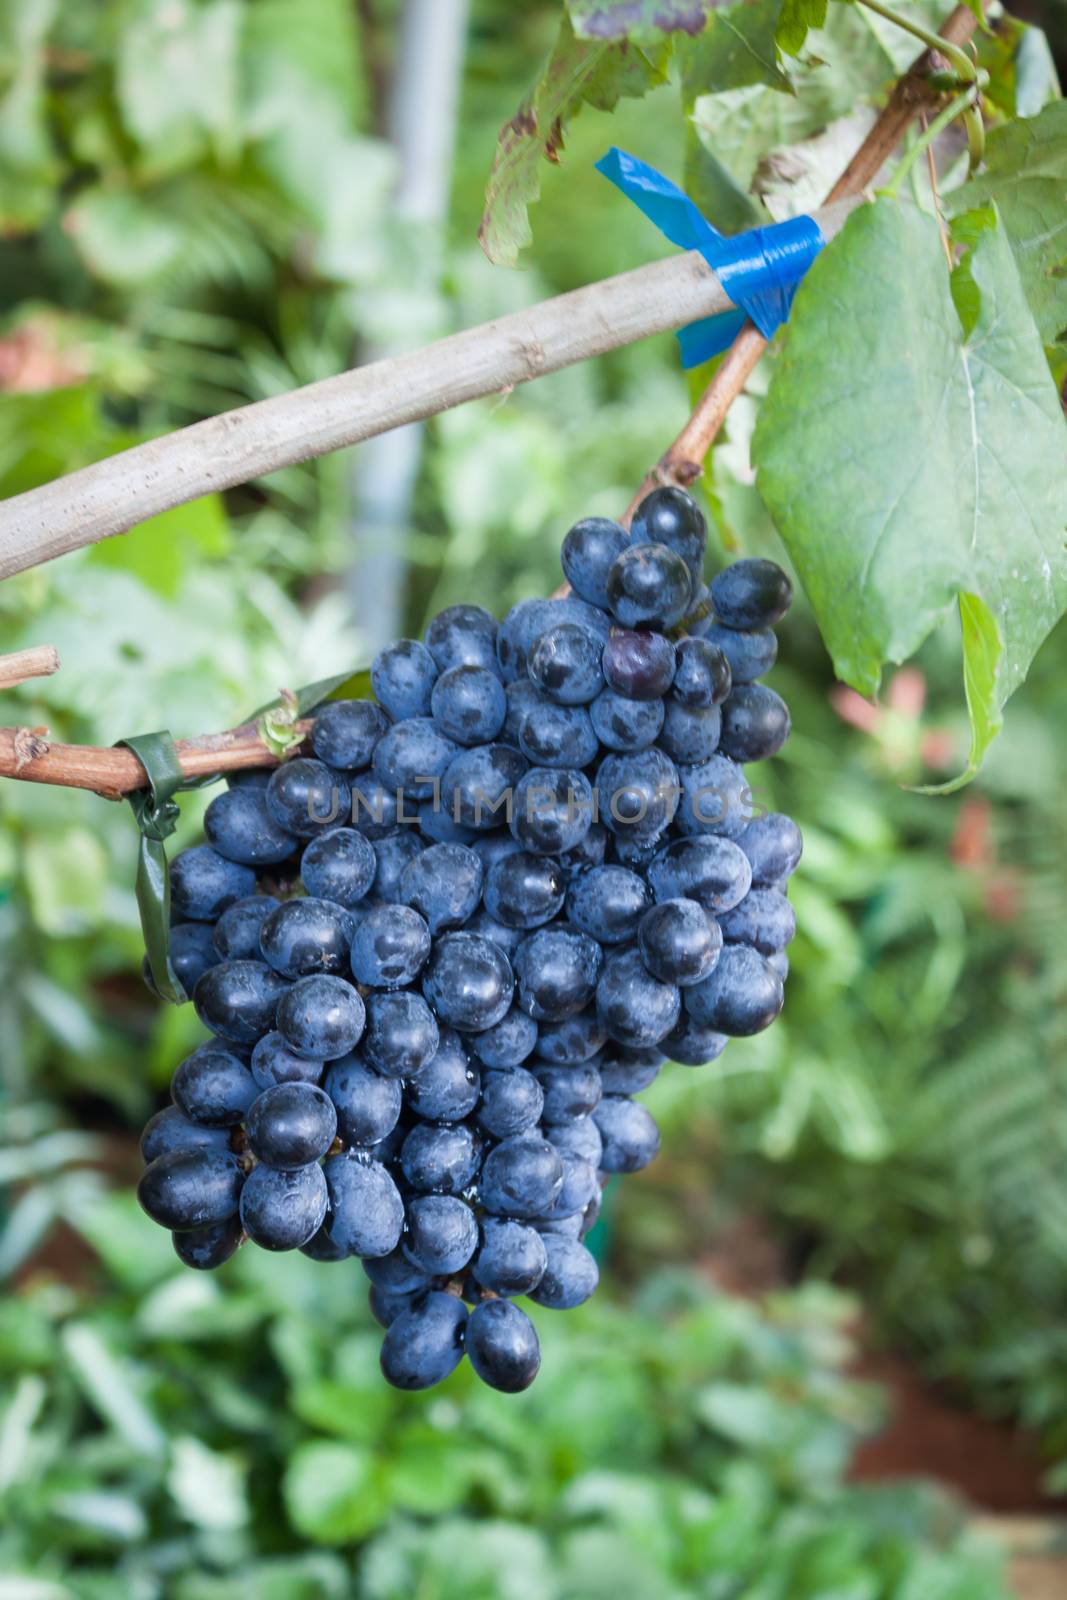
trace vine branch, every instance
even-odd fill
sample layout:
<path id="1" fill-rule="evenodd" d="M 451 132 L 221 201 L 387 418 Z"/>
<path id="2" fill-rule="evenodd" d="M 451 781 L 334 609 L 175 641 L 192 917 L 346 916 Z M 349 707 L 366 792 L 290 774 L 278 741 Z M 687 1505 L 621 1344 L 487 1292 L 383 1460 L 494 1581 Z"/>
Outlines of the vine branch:
<path id="1" fill-rule="evenodd" d="M 728 308 L 730 301 L 702 259 L 694 252 L 627 273 L 430 346 L 188 427 L 7 501 L 0 508 L 0 578 L 129 528 L 164 509 L 308 458 L 661 331 L 666 331 Z M 143 786 L 146 777 L 138 759 L 128 749 L 52 744 L 45 729 L 0 728 L 0 776 L 90 790 L 112 799 Z M 659 483 L 688 487 L 698 477 L 730 404 L 746 383 L 768 343 L 748 322 L 729 349 L 689 421 L 638 492 L 633 505 Z M 825 235 L 837 231 L 919 112 L 945 100 L 928 79 L 937 59 L 927 50 L 905 74 L 817 216 Z M 256 723 L 176 742 L 182 772 L 189 779 L 238 770 L 276 766 L 280 758 L 264 744 Z M 940 32 L 957 47 L 971 39 L 977 20 L 967 5 L 958 5 Z M 307 719 L 294 726 L 299 733 L 311 727 Z"/>
<path id="2" fill-rule="evenodd" d="M 53 645 L 39 645 L 6 655 L 0 656 L 0 691 L 7 690 L 34 679 L 54 674 L 60 666 L 59 653 Z"/>

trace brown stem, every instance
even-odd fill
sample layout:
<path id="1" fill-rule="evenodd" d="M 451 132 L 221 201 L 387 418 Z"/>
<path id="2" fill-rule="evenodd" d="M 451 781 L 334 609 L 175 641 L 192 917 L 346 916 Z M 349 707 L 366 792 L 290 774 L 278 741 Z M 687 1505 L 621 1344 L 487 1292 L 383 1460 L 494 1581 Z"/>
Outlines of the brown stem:
<path id="1" fill-rule="evenodd" d="M 622 520 L 626 526 L 638 504 L 651 490 L 663 484 L 688 488 L 702 473 L 706 457 L 721 428 L 730 405 L 742 391 L 768 344 L 752 322 L 746 322 L 722 361 L 684 428 L 642 483 Z M 929 75 L 937 57 L 930 51 L 924 51 L 898 81 L 888 102 L 828 196 L 826 204 L 862 193 L 879 173 L 918 111 L 943 101 L 945 95 L 930 86 Z M 968 5 L 957 5 L 939 31 L 948 42 L 962 46 L 972 38 L 978 21 Z"/>
<path id="2" fill-rule="evenodd" d="M 7 690 L 34 679 L 54 674 L 60 666 L 58 651 L 51 645 L 40 645 L 6 655 L 0 656 L 0 691 Z"/>
<path id="3" fill-rule="evenodd" d="M 0 777 L 92 790 L 106 798 L 118 798 L 145 785 L 145 771 L 132 750 L 51 743 L 45 729 L 0 728 Z M 264 744 L 254 722 L 227 731 L 175 741 L 183 775 L 192 779 L 230 771 L 274 767 L 280 759 Z M 302 734 L 310 730 L 311 718 L 295 723 L 295 731 Z"/>

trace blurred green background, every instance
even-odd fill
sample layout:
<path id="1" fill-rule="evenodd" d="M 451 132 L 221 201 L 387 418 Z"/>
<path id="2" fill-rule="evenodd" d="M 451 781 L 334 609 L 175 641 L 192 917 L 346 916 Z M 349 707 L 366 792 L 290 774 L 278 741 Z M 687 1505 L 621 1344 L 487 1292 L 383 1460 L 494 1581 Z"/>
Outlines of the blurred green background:
<path id="1" fill-rule="evenodd" d="M 540 1317 L 545 1368 L 529 1395 L 505 1400 L 458 1375 L 430 1399 L 396 1397 L 381 1384 L 360 1273 L 247 1251 L 209 1282 L 182 1271 L 128 1196 L 137 1132 L 199 1029 L 188 1011 L 157 1007 L 142 985 L 128 811 L 86 794 L 6 782 L 0 794 L 0 1269 L 12 1287 L 0 1310 L 0 1587 L 3 1600 L 126 1596 L 559 1600 L 700 1595 L 708 1600 L 983 1600 L 1003 1593 L 996 1566 L 939 1491 L 846 1482 L 856 1441 L 878 1428 L 885 1403 L 849 1372 L 854 1339 L 899 1353 L 955 1404 L 1032 1430 L 1047 1495 L 1067 1494 L 1067 635 L 1048 642 L 977 785 L 943 801 L 907 793 L 920 753 L 954 771 L 965 737 L 953 641 L 935 640 L 869 718 L 838 693 L 803 602 L 785 625 L 775 685 L 790 700 L 796 732 L 763 791 L 805 826 L 788 1005 L 780 1025 L 700 1071 L 669 1067 L 647 1098 L 664 1129 L 664 1154 L 650 1173 L 610 1191 L 602 1294 L 580 1314 Z M 474 237 L 495 140 L 552 40 L 559 10 L 542 0 L 471 0 L 458 108 L 402 27 L 416 0 L 0 0 L 0 496 L 21 491 L 140 439 L 648 260 L 657 238 L 590 170 L 608 143 L 622 144 L 680 177 L 682 128 L 668 88 L 609 117 L 585 111 L 533 214 L 536 243 L 516 274 L 490 268 Z M 672 339 L 664 338 L 439 418 L 403 451 L 343 453 L 157 518 L 129 535 L 9 581 L 0 592 L 3 649 L 51 641 L 64 659 L 59 675 L 3 697 L 2 719 L 99 745 L 167 724 L 176 735 L 227 727 L 278 690 L 367 662 L 383 617 L 416 632 L 429 611 L 463 597 L 495 609 L 555 586 L 561 534 L 580 514 L 617 512 L 689 409 Z M 720 547 L 781 555 L 746 469 L 755 399 L 737 406 L 708 487 Z M 423 120 L 455 132 L 452 190 L 412 200 L 403 154 Z M 397 79 L 419 69 L 428 99 L 403 107 Z M 181 842 L 195 835 L 204 801 L 186 796 Z M 1064 8 L 1051 0 L 1043 17 L 1063 53 Z M 723 1292 L 727 1277 L 771 1293 L 758 1303 Z"/>

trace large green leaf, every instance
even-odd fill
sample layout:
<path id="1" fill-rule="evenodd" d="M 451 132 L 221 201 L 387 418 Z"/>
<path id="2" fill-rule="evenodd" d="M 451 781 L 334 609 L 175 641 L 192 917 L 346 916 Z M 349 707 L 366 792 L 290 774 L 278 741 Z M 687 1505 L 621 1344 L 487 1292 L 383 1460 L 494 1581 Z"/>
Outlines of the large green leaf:
<path id="1" fill-rule="evenodd" d="M 883 663 L 906 660 L 957 603 L 962 613 L 966 687 L 972 723 L 971 774 L 1001 725 L 1001 707 L 1023 679 L 1038 648 L 1067 605 L 1067 429 L 1007 240 L 993 213 L 966 262 L 960 320 L 936 222 L 921 213 L 883 200 L 854 214 L 843 233 L 823 252 L 798 295 L 787 343 L 752 442 L 759 486 L 806 588 L 839 677 L 865 694 L 877 691 Z"/>
<path id="2" fill-rule="evenodd" d="M 688 108 L 701 95 L 760 83 L 791 94 L 793 86 L 779 66 L 775 34 L 779 18 L 780 0 L 744 0 L 744 2 L 715 11 L 711 23 L 699 37 L 682 42 L 680 49 L 684 102 Z"/>
<path id="3" fill-rule="evenodd" d="M 1033 314 L 1046 345 L 1067 338 L 1067 100 L 1049 104 L 1037 117 L 1011 122 L 989 133 L 985 171 L 947 197 L 947 205 L 955 217 L 994 201 L 999 210 Z"/>
<path id="4" fill-rule="evenodd" d="M 116 85 L 119 107 L 127 129 L 145 151 L 153 166 L 169 169 L 187 164 L 208 143 L 225 152 L 238 144 L 238 48 L 241 11 L 235 0 L 217 0 L 196 4 L 189 0 L 138 0 L 120 33 Z"/>
<path id="5" fill-rule="evenodd" d="M 558 162 L 567 123 L 586 104 L 610 112 L 622 97 L 641 97 L 652 87 L 665 81 L 669 44 L 647 51 L 628 42 L 602 43 L 577 38 L 569 20 L 564 18 L 553 50 L 532 93 L 501 131 L 486 194 L 486 206 L 478 236 L 487 255 L 497 265 L 515 265 L 519 251 L 532 241 L 527 209 L 540 196 L 540 166 L 542 159 Z"/>
<path id="6" fill-rule="evenodd" d="M 56 0 L 20 0 L 0 7 L 0 230 L 11 231 L 36 226 L 46 215 L 59 169 L 45 119 L 45 39 L 57 10 Z"/>

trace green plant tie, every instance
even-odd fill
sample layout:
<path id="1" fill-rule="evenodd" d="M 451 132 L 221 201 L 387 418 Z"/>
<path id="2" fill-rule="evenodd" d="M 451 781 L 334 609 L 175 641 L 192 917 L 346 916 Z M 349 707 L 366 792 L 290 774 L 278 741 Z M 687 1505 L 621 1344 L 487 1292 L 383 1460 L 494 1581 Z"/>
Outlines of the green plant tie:
<path id="1" fill-rule="evenodd" d="M 148 785 L 129 794 L 128 798 L 141 836 L 136 881 L 136 895 L 149 965 L 155 987 L 163 998 L 179 1005 L 189 998 L 173 969 L 169 955 L 170 889 L 165 842 L 174 832 L 181 811 L 173 797 L 185 782 L 171 733 L 163 731 L 121 739 L 117 744 L 131 749 L 145 769 Z"/>

